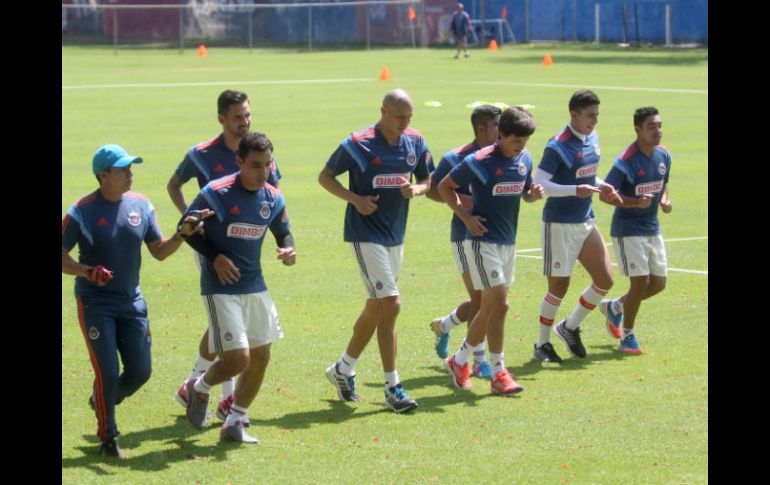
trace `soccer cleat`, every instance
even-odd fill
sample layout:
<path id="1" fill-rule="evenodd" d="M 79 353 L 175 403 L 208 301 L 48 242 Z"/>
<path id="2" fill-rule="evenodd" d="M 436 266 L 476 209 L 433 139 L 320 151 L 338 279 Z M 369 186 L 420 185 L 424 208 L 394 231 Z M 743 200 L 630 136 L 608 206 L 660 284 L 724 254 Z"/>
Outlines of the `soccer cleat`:
<path id="1" fill-rule="evenodd" d="M 582 343 L 580 335 L 580 328 L 573 330 L 566 327 L 566 320 L 562 320 L 557 326 L 555 330 L 556 334 L 566 343 L 569 351 L 574 357 L 585 358 L 587 354 L 585 348 Z"/>
<path id="2" fill-rule="evenodd" d="M 216 412 L 216 415 L 219 419 L 224 420 L 226 419 L 232 405 L 234 401 L 234 397 L 235 396 L 231 395 L 226 398 L 221 400 L 218 404 Z"/>
<path id="3" fill-rule="evenodd" d="M 523 387 L 518 384 L 514 379 L 512 374 L 504 368 L 503 370 L 495 374 L 495 375 L 491 382 L 491 390 L 493 394 L 500 395 L 509 395 L 523 391 Z"/>
<path id="4" fill-rule="evenodd" d="M 452 376 L 452 381 L 455 387 L 463 389 L 471 388 L 472 384 L 470 379 L 469 364 L 467 363 L 462 366 L 456 364 L 454 356 L 444 360 L 445 366 Z"/>
<path id="5" fill-rule="evenodd" d="M 222 425 L 220 432 L 220 441 L 227 441 L 241 443 L 258 444 L 260 440 L 248 434 L 245 430 L 242 422 L 237 422 L 236 424 L 229 426 Z"/>
<path id="6" fill-rule="evenodd" d="M 485 360 L 480 362 L 474 362 L 472 370 L 472 374 L 474 377 L 478 377 L 487 379 L 491 379 L 492 375 L 492 369 L 488 361 Z"/>
<path id="7" fill-rule="evenodd" d="M 533 358 L 540 361 L 545 362 L 555 362 L 557 363 L 562 362 L 562 358 L 558 355 L 550 342 L 545 342 L 542 346 L 538 347 L 537 344 L 534 344 L 534 349 Z"/>
<path id="8" fill-rule="evenodd" d="M 600 312 L 606 317 L 606 328 L 614 338 L 618 339 L 622 338 L 622 332 L 621 327 L 623 319 L 623 313 L 615 313 L 612 308 L 611 299 L 602 299 L 599 306 Z"/>
<path id="9" fill-rule="evenodd" d="M 400 383 L 385 390 L 385 397 L 386 403 L 394 412 L 399 413 L 407 412 L 418 407 L 418 403 L 408 396 L 401 383 Z"/>
<path id="10" fill-rule="evenodd" d="M 120 448 L 118 441 L 117 436 L 107 440 L 107 441 L 100 444 L 99 450 L 99 454 L 102 456 L 114 457 L 124 461 L 127 458 Z"/>
<path id="11" fill-rule="evenodd" d="M 634 333 L 631 333 L 620 340 L 619 349 L 626 354 L 630 354 L 637 355 L 643 353 L 638 342 L 635 337 Z"/>
<path id="12" fill-rule="evenodd" d="M 325 370 L 325 374 L 329 380 L 335 387 L 339 398 L 344 401 L 359 402 L 361 397 L 355 392 L 355 374 L 350 376 L 346 376 L 338 372 L 337 362 Z"/>
<path id="13" fill-rule="evenodd" d="M 180 384 L 180 385 L 174 396 L 175 399 L 182 407 L 187 408 L 188 398 L 187 389 L 186 391 L 187 379 Z"/>
<path id="14" fill-rule="evenodd" d="M 188 400 L 186 416 L 189 422 L 195 427 L 199 429 L 204 429 L 207 423 L 209 416 L 207 409 L 209 402 L 209 394 L 199 393 L 194 388 L 194 379 L 187 380 L 186 389 Z"/>
<path id="15" fill-rule="evenodd" d="M 435 350 L 437 354 L 440 358 L 444 359 L 448 356 L 449 348 L 449 332 L 444 333 L 440 326 L 441 318 L 438 318 L 431 321 L 430 326 L 431 330 L 435 333 L 436 337 L 435 346 Z"/>

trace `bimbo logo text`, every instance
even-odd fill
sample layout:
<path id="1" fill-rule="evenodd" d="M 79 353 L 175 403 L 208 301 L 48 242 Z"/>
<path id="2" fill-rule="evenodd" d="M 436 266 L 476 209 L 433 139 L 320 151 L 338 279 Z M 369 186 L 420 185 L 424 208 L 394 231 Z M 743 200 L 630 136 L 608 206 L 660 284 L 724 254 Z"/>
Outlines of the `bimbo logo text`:
<path id="1" fill-rule="evenodd" d="M 661 191 L 663 187 L 663 181 L 656 181 L 637 185 L 635 192 L 637 196 L 647 194 L 653 194 L 657 193 Z"/>
<path id="2" fill-rule="evenodd" d="M 596 174 L 598 167 L 598 163 L 587 165 L 588 166 L 581 167 L 577 170 L 576 177 L 581 178 L 588 177 Z"/>
<path id="3" fill-rule="evenodd" d="M 408 181 L 410 177 L 410 174 L 386 174 L 376 175 L 373 179 L 373 188 L 398 188 L 403 184 L 405 180 Z"/>
<path id="4" fill-rule="evenodd" d="M 519 195 L 523 192 L 525 184 L 524 182 L 503 182 L 494 185 L 492 190 L 493 196 L 512 196 Z"/>
<path id="5" fill-rule="evenodd" d="M 267 225 L 256 225 L 241 223 L 231 223 L 227 229 L 227 236 L 230 237 L 253 240 L 259 239 L 264 235 Z"/>

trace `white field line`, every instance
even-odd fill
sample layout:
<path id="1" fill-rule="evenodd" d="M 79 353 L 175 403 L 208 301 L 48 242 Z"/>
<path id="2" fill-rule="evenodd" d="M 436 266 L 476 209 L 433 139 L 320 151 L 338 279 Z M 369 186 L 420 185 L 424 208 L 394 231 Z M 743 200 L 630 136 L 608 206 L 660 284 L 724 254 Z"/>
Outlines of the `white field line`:
<path id="1" fill-rule="evenodd" d="M 708 95 L 708 90 L 667 88 L 660 88 L 612 86 L 593 86 L 564 84 L 542 83 L 528 83 L 497 81 L 466 81 L 444 80 L 434 80 L 437 82 L 455 84 L 475 84 L 488 85 L 511 86 L 539 87 L 548 88 L 568 88 L 573 89 L 578 88 L 583 89 L 587 88 L 596 89 L 620 91 L 633 91 L 656 92 L 672 93 L 695 94 L 701 94 Z"/>
<path id="2" fill-rule="evenodd" d="M 292 84 L 318 84 L 341 83 L 371 82 L 377 80 L 374 78 L 339 78 L 337 79 L 319 79 L 297 80 L 270 80 L 248 81 L 228 81 L 206 82 L 168 83 L 143 83 L 121 84 L 104 84 L 82 85 L 62 85 L 62 90 L 103 89 L 149 88 L 203 87 L 229 85 L 269 85 Z"/>
<path id="3" fill-rule="evenodd" d="M 537 252 L 541 251 L 541 248 L 525 248 L 527 249 L 516 250 L 516 257 L 519 258 L 535 259 L 542 260 L 542 256 L 538 256 L 518 254 L 524 252 Z M 708 271 L 674 268 L 668 268 L 668 271 L 704 275 L 708 275 Z M 675 238 L 663 240 L 667 243 L 672 242 L 690 241 L 701 240 L 708 240 L 708 235 L 703 237 Z M 613 244 L 608 242 L 607 246 L 611 246 Z M 616 262 L 611 265 L 617 266 Z"/>
<path id="4" fill-rule="evenodd" d="M 173 83 L 148 83 L 114 84 L 70 85 L 62 85 L 62 90 L 102 89 L 152 88 L 202 87 L 226 85 L 257 85 L 302 84 L 349 83 L 377 81 L 375 78 L 340 78 L 336 79 L 278 80 L 199 82 Z M 437 82 L 454 84 L 458 83 L 469 84 L 537 87 L 552 88 L 585 88 L 586 86 L 579 85 L 536 83 L 525 83 L 494 81 L 465 81 L 437 80 Z M 707 90 L 662 88 L 629 87 L 617 86 L 587 86 L 589 88 L 606 90 L 631 91 L 661 92 L 709 95 Z"/>

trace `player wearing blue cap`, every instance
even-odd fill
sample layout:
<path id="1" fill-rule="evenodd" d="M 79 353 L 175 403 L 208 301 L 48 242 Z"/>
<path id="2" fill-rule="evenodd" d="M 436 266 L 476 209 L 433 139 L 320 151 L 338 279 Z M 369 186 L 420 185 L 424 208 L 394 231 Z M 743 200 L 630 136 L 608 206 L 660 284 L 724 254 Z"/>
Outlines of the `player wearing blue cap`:
<path id="1" fill-rule="evenodd" d="M 192 178 L 196 178 L 200 189 L 212 180 L 234 173 L 239 170 L 236 159 L 239 142 L 249 131 L 251 124 L 250 102 L 246 93 L 234 90 L 224 90 L 217 99 L 218 122 L 222 125 L 223 132 L 211 140 L 200 143 L 190 148 L 167 184 L 167 190 L 174 205 L 183 213 L 188 209 L 181 187 Z M 209 351 L 208 342 L 208 330 L 205 331 L 199 345 L 199 354 L 187 378 L 181 383 L 174 397 L 185 408 L 187 404 L 186 384 L 187 380 L 200 377 L 213 363 L 217 355 Z M 223 383 L 221 399 L 216 411 L 218 417 L 224 420 L 233 401 L 234 380 L 228 380 Z M 278 187 L 278 182 L 281 177 L 275 158 L 273 158 L 271 171 L 267 181 L 271 186 Z M 201 267 L 199 256 L 195 254 L 197 265 Z"/>
<path id="2" fill-rule="evenodd" d="M 101 455 L 125 458 L 117 440 L 118 432 L 115 416 L 115 406 L 134 393 L 149 379 L 151 372 L 151 339 L 147 307 L 139 285 L 142 242 L 146 244 L 152 256 L 161 261 L 177 250 L 184 238 L 203 229 L 197 222 L 210 216 L 210 211 L 185 218 L 174 236 L 164 238 L 157 224 L 154 207 L 145 196 L 130 191 L 132 183 L 131 164 L 142 163 L 142 159 L 128 154 L 121 146 L 110 144 L 99 148 L 93 158 L 93 172 L 99 183 L 99 189 L 71 205 L 62 222 L 62 273 L 76 276 L 75 289 L 79 320 L 95 375 L 93 390 L 89 403 L 96 413 L 101 444 L 99 450 Z M 78 261 L 73 260 L 69 253 L 76 244 L 79 248 Z M 120 374 L 118 353 L 124 368 Z"/>
<path id="3" fill-rule="evenodd" d="M 556 334 L 565 342 L 570 354 L 583 359 L 587 354 L 580 335 L 580 323 L 608 292 L 613 283 L 609 253 L 595 222 L 590 198 L 593 193 L 600 192 L 612 200 L 620 200 L 614 188 L 596 176 L 600 157 L 599 138 L 594 128 L 598 121 L 600 100 L 591 90 L 577 90 L 569 100 L 570 123 L 548 141 L 533 181 L 544 186 L 547 199 L 543 210 L 541 230 L 541 241 L 544 263 L 543 270 L 548 282 L 548 290 L 541 304 L 538 342 L 534 344 L 534 359 L 542 361 L 562 362 L 550 342 L 550 333 L 560 305 L 569 288 L 571 273 L 578 260 L 590 275 L 592 282 L 583 292 L 573 312 L 555 327 Z"/>
<path id="4" fill-rule="evenodd" d="M 399 88 L 388 92 L 383 99 L 379 123 L 346 138 L 332 155 L 319 175 L 319 182 L 327 191 L 348 202 L 345 215 L 344 240 L 350 244 L 357 261 L 368 296 L 363 310 L 355 323 L 352 336 L 340 360 L 325 370 L 326 376 L 335 387 L 339 398 L 345 401 L 356 401 L 360 399 L 355 390 L 355 364 L 376 330 L 385 379 L 385 403 L 396 413 L 406 412 L 418 407 L 417 402 L 409 398 L 400 381 L 396 367 L 397 334 L 396 321 L 400 308 L 399 292 L 397 282 L 403 257 L 403 243 L 410 199 L 427 193 L 430 173 L 434 168 L 426 141 L 418 131 L 408 128 L 413 112 L 413 103 L 408 94 Z M 335 177 L 348 171 L 349 189 L 344 188 Z M 411 182 L 412 173 L 416 179 L 416 185 Z"/>
<path id="5" fill-rule="evenodd" d="M 464 222 L 454 213 L 451 222 L 451 249 L 457 269 L 461 276 L 469 297 L 448 315 L 432 320 L 430 327 L 435 335 L 435 351 L 440 358 L 444 359 L 448 356 L 449 346 L 449 338 L 451 329 L 463 322 L 470 322 L 480 307 L 481 290 L 474 290 L 468 267 L 468 262 L 463 251 L 463 242 L 466 230 Z M 491 105 L 482 105 L 475 108 L 470 116 L 474 134 L 474 141 L 456 148 L 448 152 L 443 156 L 436 169 L 431 175 L 430 188 L 426 195 L 429 199 L 444 203 L 437 188 L 442 179 L 469 154 L 496 142 L 499 136 L 499 124 L 501 109 Z M 482 340 L 474 352 L 474 363 L 471 374 L 478 377 L 491 378 L 491 368 L 486 357 L 485 344 Z M 465 184 L 454 190 L 471 207 L 472 201 L 469 185 Z"/>
<path id="6" fill-rule="evenodd" d="M 445 202 L 463 222 L 466 227 L 463 249 L 466 256 L 474 289 L 481 291 L 480 309 L 469 326 L 465 340 L 456 353 L 444 361 L 445 366 L 452 376 L 453 384 L 459 388 L 471 388 L 470 371 L 468 362 L 476 347 L 487 338 L 492 368 L 491 392 L 500 395 L 509 395 L 523 390 L 505 366 L 503 352 L 505 319 L 508 308 L 508 289 L 514 278 L 515 245 L 520 204 L 521 199 L 532 202 L 543 197 L 543 187 L 532 183 L 532 157 L 524 147 L 537 126 L 529 112 L 521 107 L 511 107 L 502 112 L 499 125 L 499 141 L 468 156 L 439 183 L 438 190 Z M 473 206 L 470 210 L 454 190 L 463 185 L 470 185 Z"/>
<path id="7" fill-rule="evenodd" d="M 611 234 L 621 272 L 630 278 L 630 287 L 627 293 L 617 299 L 605 299 L 600 302 L 600 311 L 605 315 L 607 328 L 614 337 L 620 339 L 619 349 L 628 354 L 638 354 L 643 353 L 634 333 L 634 324 L 641 302 L 661 292 L 666 287 L 667 267 L 667 257 L 658 219 L 658 205 L 664 213 L 671 213 L 672 203 L 668 195 L 668 183 L 672 160 L 669 150 L 660 143 L 662 136 L 662 120 L 656 107 L 642 107 L 635 111 L 633 119 L 637 140 L 619 155 L 605 180 L 619 191 L 623 199 L 623 204 L 600 197 L 604 201 L 616 206 L 612 217 Z"/>
<path id="8" fill-rule="evenodd" d="M 271 343 L 284 337 L 278 315 L 263 278 L 260 256 L 265 234 L 270 230 L 277 241 L 277 257 L 286 267 L 296 263 L 296 255 L 284 198 L 280 191 L 266 182 L 271 170 L 272 144 L 264 134 L 252 132 L 245 135 L 240 142 L 237 156 L 238 172 L 211 182 L 205 186 L 187 211 L 212 208 L 216 216 L 209 220 L 205 236 L 193 236 L 186 241 L 205 258 L 201 273 L 201 292 L 209 319 L 208 345 L 220 358 L 201 376 L 187 381 L 187 419 L 194 426 L 203 430 L 208 419 L 207 409 L 211 387 L 240 374 L 234 392 L 234 399 L 220 431 L 220 440 L 257 444 L 257 439 L 244 431 L 248 409 L 260 389 L 270 358 Z"/>

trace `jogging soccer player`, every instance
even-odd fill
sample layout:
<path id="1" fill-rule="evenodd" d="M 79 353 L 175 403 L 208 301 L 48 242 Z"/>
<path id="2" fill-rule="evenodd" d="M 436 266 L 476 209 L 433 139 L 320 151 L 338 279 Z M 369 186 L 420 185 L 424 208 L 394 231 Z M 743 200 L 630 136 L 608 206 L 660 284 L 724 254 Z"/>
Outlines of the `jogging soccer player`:
<path id="1" fill-rule="evenodd" d="M 528 111 L 519 107 L 511 107 L 502 112 L 499 125 L 499 141 L 468 156 L 439 183 L 438 190 L 445 202 L 463 221 L 467 229 L 463 247 L 474 289 L 481 291 L 481 306 L 468 329 L 465 340 L 455 354 L 445 360 L 445 366 L 452 376 L 452 383 L 459 388 L 471 388 L 470 373 L 468 362 L 476 347 L 487 338 L 493 375 L 491 382 L 491 393 L 502 395 L 517 393 L 523 390 L 505 366 L 503 353 L 505 321 L 508 308 L 508 290 L 514 279 L 515 242 L 521 198 L 530 203 L 544 196 L 542 186 L 532 183 L 532 157 L 525 149 L 527 141 L 536 128 L 534 120 Z M 454 190 L 465 183 L 470 185 L 473 201 L 473 208 L 469 211 Z"/>
<path id="2" fill-rule="evenodd" d="M 200 190 L 212 180 L 234 173 L 239 170 L 236 159 L 239 142 L 249 131 L 251 124 L 251 112 L 249 99 L 246 93 L 234 90 L 225 90 L 218 95 L 217 104 L 218 120 L 222 127 L 222 133 L 212 139 L 198 144 L 190 148 L 170 179 L 167 188 L 171 200 L 182 214 L 188 209 L 182 189 L 183 185 L 193 178 L 197 180 Z M 183 407 L 187 407 L 186 381 L 190 379 L 200 377 L 213 363 L 217 355 L 209 350 L 207 329 L 201 338 L 199 346 L 199 354 L 188 376 L 180 385 L 174 396 Z M 215 414 L 224 421 L 233 400 L 234 382 L 231 378 L 222 384 L 222 395 Z M 281 176 L 274 157 L 271 171 L 267 181 L 271 186 L 278 187 L 278 182 Z M 194 254 L 199 270 L 201 266 L 200 255 Z"/>
<path id="3" fill-rule="evenodd" d="M 668 184 L 671 167 L 671 155 L 667 148 L 660 144 L 663 132 L 659 111 L 653 106 L 636 109 L 632 122 L 638 139 L 619 155 L 605 180 L 617 189 L 623 199 L 623 203 L 605 200 L 616 207 L 612 216 L 611 235 L 621 271 L 630 278 L 630 287 L 627 293 L 616 299 L 605 299 L 600 302 L 600 310 L 605 316 L 607 328 L 614 337 L 620 339 L 619 349 L 628 354 L 640 354 L 642 351 L 634 333 L 635 322 L 641 302 L 663 291 L 666 285 L 667 271 L 667 257 L 658 219 L 658 205 L 664 213 L 672 212 L 672 203 L 668 194 Z"/>
<path id="4" fill-rule="evenodd" d="M 401 383 L 396 366 L 397 336 L 396 321 L 400 308 L 400 298 L 397 283 L 403 258 L 403 244 L 410 198 L 427 193 L 430 174 L 434 168 L 426 141 L 418 131 L 408 128 L 413 112 L 413 101 L 403 89 L 393 89 L 385 95 L 381 108 L 381 119 L 377 124 L 347 137 L 333 153 L 319 175 L 319 183 L 333 195 L 347 201 L 344 229 L 344 240 L 350 244 L 357 261 L 367 294 L 365 305 L 354 326 L 352 336 L 341 358 L 325 370 L 326 376 L 335 387 L 339 398 L 344 401 L 360 401 L 355 389 L 355 364 L 376 330 L 385 379 L 385 399 L 388 407 L 398 413 L 406 412 L 418 407 L 418 403 L 409 397 Z M 348 171 L 349 189 L 345 188 L 335 177 Z M 416 179 L 416 184 L 411 182 L 412 173 Z"/>
<path id="5" fill-rule="evenodd" d="M 548 290 L 541 303 L 538 341 L 534 346 L 534 359 L 542 361 L 562 362 L 550 342 L 550 332 L 560 305 L 569 287 L 571 274 L 577 260 L 581 262 L 593 281 L 582 293 L 576 306 L 570 315 L 555 327 L 556 334 L 565 342 L 570 353 L 575 357 L 586 358 L 586 351 L 580 335 L 580 323 L 608 292 L 613 283 L 609 253 L 596 224 L 591 203 L 591 195 L 599 191 L 610 200 L 621 200 L 614 188 L 596 176 L 600 158 L 599 137 L 594 129 L 598 121 L 600 99 L 591 90 L 577 90 L 569 101 L 570 123 L 549 140 L 533 180 L 543 186 L 547 197 L 542 216 L 541 241 L 544 262 L 543 271 L 547 278 Z"/>
<path id="6" fill-rule="evenodd" d="M 457 215 L 453 213 L 450 236 L 451 248 L 457 269 L 461 276 L 469 297 L 448 315 L 432 320 L 430 327 L 435 335 L 435 351 L 440 358 L 445 359 L 449 351 L 449 338 L 451 329 L 463 322 L 470 322 L 480 307 L 481 291 L 474 289 L 468 267 L 468 263 L 462 248 L 466 229 L 464 223 Z M 435 170 L 431 175 L 430 188 L 426 195 L 430 199 L 444 203 L 437 189 L 439 182 L 468 155 L 497 141 L 499 134 L 498 128 L 501 112 L 500 108 L 490 105 L 482 105 L 475 108 L 470 117 L 474 133 L 474 140 L 467 144 L 455 148 L 444 155 Z M 474 352 L 474 364 L 472 370 L 472 375 L 485 378 L 491 378 L 491 368 L 486 357 L 485 345 L 483 341 Z M 465 200 L 464 205 L 473 206 L 469 188 L 467 184 L 454 190 Z"/>

